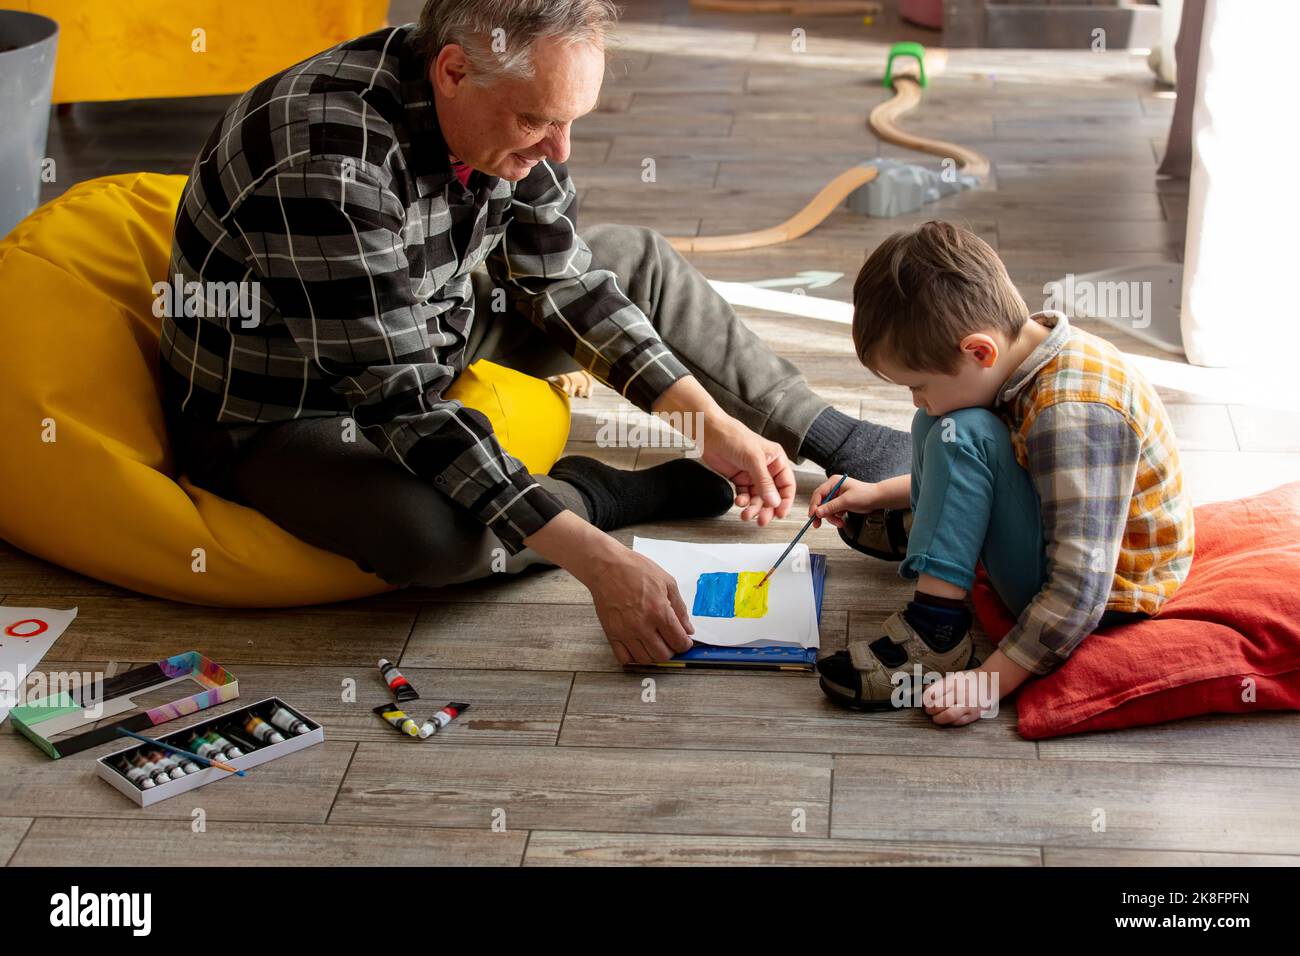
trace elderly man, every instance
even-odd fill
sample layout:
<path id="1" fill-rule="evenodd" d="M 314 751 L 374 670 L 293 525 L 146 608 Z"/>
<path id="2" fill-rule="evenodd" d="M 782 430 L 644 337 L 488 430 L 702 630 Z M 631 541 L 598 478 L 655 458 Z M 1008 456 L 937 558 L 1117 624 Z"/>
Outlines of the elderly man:
<path id="1" fill-rule="evenodd" d="M 546 562 L 564 567 L 586 586 L 619 662 L 662 660 L 690 646 L 691 620 L 671 576 L 604 532 L 640 520 L 722 513 L 735 501 L 743 520 L 765 524 L 791 507 L 795 486 L 789 459 L 806 456 L 827 469 L 875 481 L 907 470 L 911 456 L 906 435 L 842 415 L 813 393 L 795 367 L 771 353 L 663 238 L 646 229 L 606 225 L 577 232 L 574 188 L 566 169 L 572 123 L 596 107 L 605 67 L 602 39 L 616 12 L 608 0 L 428 0 L 418 24 L 381 30 L 339 45 L 262 82 L 233 103 L 197 158 L 177 216 L 172 271 L 188 282 L 258 284 L 259 320 L 179 314 L 163 322 L 162 365 L 168 412 L 182 466 L 199 485 L 256 508 L 301 539 L 346 556 L 392 583 L 439 586 L 486 575 Z M 682 461 L 640 472 L 619 471 L 582 456 L 561 459 L 547 476 L 533 475 L 502 449 L 484 416 L 443 395 L 461 371 L 480 357 L 540 376 L 582 367 L 644 410 L 702 415 L 703 465 Z M 352 420 L 366 440 L 344 440 Z"/>

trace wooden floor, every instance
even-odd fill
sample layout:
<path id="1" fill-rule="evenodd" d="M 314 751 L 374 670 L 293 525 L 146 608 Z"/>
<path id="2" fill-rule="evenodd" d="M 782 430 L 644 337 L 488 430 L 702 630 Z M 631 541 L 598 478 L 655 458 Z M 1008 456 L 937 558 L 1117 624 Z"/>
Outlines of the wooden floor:
<path id="1" fill-rule="evenodd" d="M 327 743 L 142 811 L 93 776 L 91 755 L 51 762 L 7 727 L 0 730 L 0 861 L 11 865 L 172 863 L 715 864 L 1211 864 L 1300 861 L 1300 714 L 1209 718 L 1132 731 L 1029 743 L 1016 735 L 1014 707 L 965 729 L 937 729 L 921 714 L 854 716 L 831 708 L 810 676 L 689 673 L 657 676 L 654 703 L 643 702 L 642 676 L 619 672 L 580 585 L 560 570 L 439 591 L 418 589 L 346 604 L 282 611 L 221 611 L 144 598 L 70 573 L 0 545 L 0 594 L 7 605 L 79 608 L 79 618 L 46 660 L 59 669 L 120 668 L 196 647 L 238 674 L 244 701 L 276 693 L 325 724 Z M 864 116 L 882 97 L 883 42 L 904 34 L 883 17 L 870 29 L 852 20 L 692 17 L 683 2 L 632 2 L 600 110 L 578 124 L 571 166 L 583 193 L 582 220 L 642 223 L 676 235 L 748 230 L 785 218 L 843 167 L 876 155 L 906 155 L 867 133 Z M 1173 101 L 1155 89 L 1141 60 L 1126 54 L 955 52 L 907 128 L 980 148 L 994 160 L 994 183 L 897 220 L 867 220 L 842 210 L 804 240 L 771 249 L 694 257 L 710 278 L 753 281 L 827 270 L 843 277 L 808 293 L 844 300 L 866 250 L 896 228 L 934 216 L 964 222 L 998 248 L 1031 307 L 1042 307 L 1044 282 L 1066 273 L 1181 257 L 1187 189 L 1154 178 Z M 1162 383 L 1197 502 L 1249 494 L 1300 476 L 1300 415 Z M 80 107 L 52 127 L 50 151 L 61 175 L 50 196 L 81 178 L 142 169 L 183 172 L 226 101 L 209 99 Z M 902 427 L 911 417 L 907 395 L 863 377 L 843 326 L 746 311 L 750 324 L 839 408 Z M 890 566 L 857 557 L 824 528 L 808 542 L 830 556 L 823 649 L 870 637 L 908 593 Z M 387 698 L 373 666 L 381 655 L 397 660 L 427 701 L 470 700 L 474 709 L 433 742 L 400 740 L 368 710 Z M 598 415 L 619 406 L 608 391 L 575 404 L 572 450 L 638 468 L 663 458 L 664 450 L 596 447 Z M 731 519 L 636 528 L 637 534 L 704 541 L 788 539 L 798 517 L 748 532 Z M 1155 354 L 1126 335 L 1095 327 L 1126 350 Z M 799 467 L 801 497 L 820 480 L 815 467 Z M 791 53 L 791 29 L 807 29 L 807 52 Z M 206 833 L 190 832 L 194 808 L 206 811 Z M 340 701 L 348 677 L 360 688 L 355 705 Z M 655 160 L 657 183 L 642 182 L 644 160 Z M 394 20 L 410 19 L 413 1 L 395 5 Z"/>

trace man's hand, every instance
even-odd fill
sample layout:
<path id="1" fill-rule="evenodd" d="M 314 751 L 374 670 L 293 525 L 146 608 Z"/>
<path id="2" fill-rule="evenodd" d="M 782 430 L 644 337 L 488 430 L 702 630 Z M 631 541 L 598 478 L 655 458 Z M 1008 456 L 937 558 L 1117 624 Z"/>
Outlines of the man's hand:
<path id="1" fill-rule="evenodd" d="M 705 424 L 701 462 L 730 481 L 736 486 L 735 504 L 742 509 L 740 516 L 742 521 L 757 520 L 758 527 L 765 527 L 773 517 L 785 517 L 793 503 L 796 487 L 793 471 L 783 449 L 778 443 L 762 438 L 734 418 L 715 425 Z"/>
<path id="2" fill-rule="evenodd" d="M 690 617 L 674 579 L 655 563 L 644 556 L 623 548 L 622 556 L 607 563 L 594 579 L 590 588 L 597 613 L 613 652 L 620 664 L 666 661 L 675 654 L 690 649 L 693 643 L 689 635 L 695 632 Z"/>
<path id="3" fill-rule="evenodd" d="M 692 646 L 693 624 L 674 579 L 654 562 L 634 552 L 570 511 L 564 511 L 524 541 L 529 547 L 571 573 L 588 588 L 607 640 L 619 664 L 664 661 Z"/>
<path id="4" fill-rule="evenodd" d="M 702 443 L 700 461 L 736 485 L 736 505 L 742 509 L 740 517 L 745 521 L 757 519 L 758 526 L 763 527 L 774 517 L 784 517 L 792 506 L 796 486 L 792 468 L 783 449 L 778 443 L 762 438 L 723 410 L 694 377 L 688 376 L 671 385 L 654 404 L 651 411 L 703 415 L 703 435 L 695 435 L 696 441 Z"/>

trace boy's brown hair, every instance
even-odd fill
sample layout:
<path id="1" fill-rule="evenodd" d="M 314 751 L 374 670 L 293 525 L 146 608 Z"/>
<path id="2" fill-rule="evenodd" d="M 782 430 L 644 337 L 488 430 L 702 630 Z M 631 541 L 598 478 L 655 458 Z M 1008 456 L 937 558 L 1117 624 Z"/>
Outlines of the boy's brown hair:
<path id="1" fill-rule="evenodd" d="M 1029 317 L 1028 309 L 994 250 L 977 235 L 951 223 L 931 220 L 913 229 L 892 234 L 873 251 L 858 274 L 854 287 L 853 342 L 861 363 L 875 373 L 880 357 L 912 370 L 948 374 L 958 371 L 960 358 L 959 343 L 968 333 L 997 331 L 1014 340 Z"/>

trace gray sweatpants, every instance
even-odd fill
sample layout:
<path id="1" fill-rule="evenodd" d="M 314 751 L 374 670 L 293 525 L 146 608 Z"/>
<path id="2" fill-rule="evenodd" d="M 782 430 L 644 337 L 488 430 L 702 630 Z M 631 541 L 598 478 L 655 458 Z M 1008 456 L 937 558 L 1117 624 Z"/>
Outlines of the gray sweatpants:
<path id="1" fill-rule="evenodd" d="M 512 573 L 546 560 L 528 549 L 510 557 L 495 534 L 439 491 L 390 460 L 368 441 L 343 442 L 338 419 L 316 418 L 205 431 L 185 424 L 187 435 L 174 435 L 180 465 L 197 485 L 254 508 L 302 540 L 348 558 L 394 585 L 442 586 L 483 577 L 494 572 Z M 651 229 L 619 225 L 598 225 L 581 231 L 599 267 L 614 271 L 625 294 L 648 316 L 667 345 L 727 412 L 783 447 L 795 459 L 808 428 L 828 403 L 812 392 L 796 366 L 772 353 L 738 318 L 707 280 Z M 476 314 L 467 346 L 466 365 L 483 358 L 541 378 L 578 368 L 577 363 L 520 314 L 491 310 L 491 284 L 486 275 L 476 276 Z M 535 478 L 585 519 L 585 505 L 574 487 L 543 475 Z"/>

